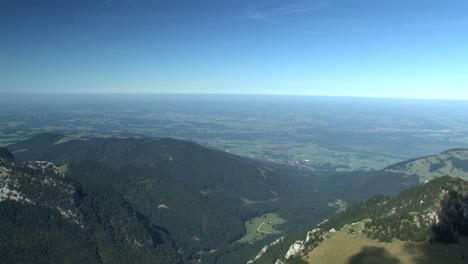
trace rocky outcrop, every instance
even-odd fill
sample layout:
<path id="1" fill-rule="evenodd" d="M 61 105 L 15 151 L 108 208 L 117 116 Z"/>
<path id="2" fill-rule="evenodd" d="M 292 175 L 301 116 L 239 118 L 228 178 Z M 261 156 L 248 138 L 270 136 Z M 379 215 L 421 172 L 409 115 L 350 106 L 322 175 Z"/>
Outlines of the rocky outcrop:
<path id="1" fill-rule="evenodd" d="M 19 162 L 15 161 L 13 155 L 4 149 L 0 149 L 0 202 L 9 200 L 21 203 L 31 204 L 52 209 L 58 211 L 63 218 L 75 224 L 80 224 L 82 216 L 77 207 L 76 201 L 78 196 L 78 192 L 74 186 L 63 177 L 56 166 L 49 162 L 43 161 L 29 161 Z"/>
<path id="2" fill-rule="evenodd" d="M 285 259 L 288 259 L 297 255 L 302 252 L 305 249 L 304 242 L 305 241 L 299 240 L 296 241 L 291 245 L 285 256 Z"/>
<path id="3" fill-rule="evenodd" d="M 255 258 L 247 262 L 247 264 L 251 264 L 255 262 L 257 260 L 261 258 L 268 250 L 270 248 L 282 242 L 283 242 L 284 238 L 285 237 L 281 237 L 276 240 L 268 245 L 265 245 L 262 249 L 256 256 Z"/>
<path id="4" fill-rule="evenodd" d="M 286 260 L 293 257 L 297 256 L 316 247 L 317 246 L 325 239 L 326 239 L 326 234 L 321 228 L 317 228 L 307 232 L 305 240 L 298 240 L 293 243 L 290 247 L 285 256 Z"/>

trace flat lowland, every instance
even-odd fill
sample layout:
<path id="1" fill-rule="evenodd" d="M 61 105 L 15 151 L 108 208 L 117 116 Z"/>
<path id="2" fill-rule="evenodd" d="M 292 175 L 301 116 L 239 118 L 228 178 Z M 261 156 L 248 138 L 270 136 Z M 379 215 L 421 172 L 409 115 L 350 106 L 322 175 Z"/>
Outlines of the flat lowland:
<path id="1" fill-rule="evenodd" d="M 385 243 L 376 241 L 368 238 L 356 231 L 351 235 L 349 225 L 338 232 L 333 234 L 305 256 L 305 260 L 309 263 L 334 264 L 369 264 L 373 263 L 386 264 L 424 264 L 449 263 L 453 264 L 460 263 L 468 263 L 468 239 L 463 239 L 460 244 L 454 244 L 448 245 L 436 243 L 432 244 L 428 242 L 420 243 L 415 243 L 396 240 L 391 243 Z"/>

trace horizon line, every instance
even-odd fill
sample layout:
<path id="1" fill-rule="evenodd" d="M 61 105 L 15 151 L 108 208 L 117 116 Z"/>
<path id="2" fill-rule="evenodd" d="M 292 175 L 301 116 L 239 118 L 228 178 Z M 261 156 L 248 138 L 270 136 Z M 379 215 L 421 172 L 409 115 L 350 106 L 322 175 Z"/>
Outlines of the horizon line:
<path id="1" fill-rule="evenodd" d="M 455 101 L 468 101 L 468 98 L 454 98 L 412 97 L 385 96 L 347 95 L 342 95 L 298 94 L 285 94 L 271 93 L 273 94 L 261 93 L 256 94 L 254 93 L 208 93 L 200 92 L 196 93 L 184 92 L 87 92 L 32 92 L 28 91 L 12 92 L 8 92 L 0 91 L 0 95 L 66 95 L 87 95 L 91 96 L 93 95 L 97 96 L 110 95 L 158 95 L 181 96 L 187 95 L 194 96 L 258 96 L 256 97 L 264 96 L 279 97 L 283 96 L 288 97 L 300 97 L 333 98 L 377 99 L 391 99 L 410 100 Z"/>

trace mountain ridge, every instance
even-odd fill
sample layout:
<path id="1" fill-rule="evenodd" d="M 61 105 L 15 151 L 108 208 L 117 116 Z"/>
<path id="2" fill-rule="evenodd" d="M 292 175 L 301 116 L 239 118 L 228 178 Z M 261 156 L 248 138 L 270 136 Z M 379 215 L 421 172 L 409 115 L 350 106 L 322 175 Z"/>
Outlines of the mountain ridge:
<path id="1" fill-rule="evenodd" d="M 275 198 L 270 191 L 274 187 L 265 187 L 279 180 L 269 169 L 261 169 L 256 162 L 249 159 L 206 148 L 192 142 L 168 138 L 159 139 L 127 138 L 91 138 L 84 140 L 76 140 L 68 141 L 58 144 L 53 144 L 66 136 L 56 133 L 43 133 L 25 141 L 9 146 L 19 160 L 47 160 L 57 164 L 64 164 L 77 160 L 92 160 L 106 163 L 116 167 L 128 164 L 148 164 L 154 167 L 158 167 L 180 180 L 184 181 L 201 190 L 209 188 L 229 194 L 240 199 L 243 195 L 241 190 L 256 190 L 249 193 L 253 196 L 247 198 L 251 200 L 266 200 Z M 216 186 L 212 184 L 219 182 L 221 177 L 226 186 Z"/>
<path id="2" fill-rule="evenodd" d="M 418 252 L 424 251 L 426 255 L 433 255 L 426 250 L 437 252 L 448 250 L 457 256 L 450 259 L 457 263 L 463 263 L 466 246 L 468 242 L 468 182 L 458 177 L 444 176 L 430 181 L 423 185 L 405 190 L 393 197 L 385 196 L 376 196 L 352 206 L 324 221 L 310 231 L 284 239 L 286 245 L 276 246 L 264 259 L 253 263 L 325 263 L 368 263 L 366 262 L 353 262 L 351 256 L 355 253 L 355 257 L 361 259 L 368 259 L 377 253 L 383 262 L 386 258 L 391 263 L 400 263 L 398 257 L 406 263 L 436 263 L 424 258 L 426 262 L 422 262 Z M 350 259 L 346 260 L 344 256 L 330 258 L 334 248 L 342 248 Z M 402 256 L 391 256 L 387 250 L 393 253 L 400 252 Z M 361 253 L 356 245 L 363 245 Z M 412 248 L 411 252 L 405 252 L 408 247 Z M 369 251 L 365 251 L 365 245 L 370 247 Z M 449 243 L 456 246 L 443 246 Z M 348 249 L 341 247 L 346 243 Z M 356 251 L 349 252 L 351 247 Z M 434 257 L 440 262 L 440 257 Z"/>
<path id="3" fill-rule="evenodd" d="M 417 175 L 421 184 L 428 180 L 447 175 L 457 176 L 463 178 L 464 180 L 468 180 L 468 149 L 456 148 L 439 153 L 441 154 L 427 156 L 409 160 L 394 164 L 389 166 L 384 169 L 385 172 L 400 173 L 410 176 L 413 175 Z"/>
<path id="4" fill-rule="evenodd" d="M 373 194 L 393 195 L 404 189 L 421 184 L 421 176 L 412 173 L 406 174 L 402 171 L 358 171 L 318 175 L 270 164 L 203 147 L 195 143 L 175 139 L 125 138 L 70 138 L 58 133 L 45 133 L 10 146 L 19 160 L 49 160 L 60 166 L 59 175 L 79 186 L 80 192 L 88 194 L 82 201 L 95 217 L 92 221 L 102 218 L 111 223 L 113 219 L 107 217 L 113 213 L 100 205 L 107 202 L 111 208 L 129 208 L 120 212 L 123 216 L 130 212 L 135 215 L 136 226 L 148 234 L 155 232 L 168 241 L 173 241 L 183 261 L 187 263 L 205 262 L 210 263 L 236 263 L 246 260 L 261 249 L 262 243 L 271 243 L 287 233 L 295 232 L 330 215 L 336 210 L 341 210 L 348 204 L 353 204 L 367 198 Z M 287 221 L 279 227 L 281 232 L 256 241 L 255 237 L 243 239 L 261 228 L 254 225 L 268 215 Z M 308 243 L 296 244 L 288 234 L 282 243 L 275 244 L 274 247 L 282 247 L 285 253 L 293 243 L 298 250 Z M 388 200 L 385 195 L 372 198 L 377 202 L 381 199 Z M 118 255 L 118 251 L 114 251 L 106 256 Z M 302 235 L 298 233 L 296 240 L 303 240 Z M 251 244 L 237 242 L 249 240 Z M 314 233 L 317 239 L 323 234 Z M 107 200 L 111 199 L 120 202 L 114 203 Z M 102 237 L 108 237 L 104 231 Z M 115 247 L 110 246 L 109 253 Z M 374 229 L 381 228 L 375 224 Z M 267 256 L 272 252 L 266 251 Z"/>
<path id="5" fill-rule="evenodd" d="M 69 140 L 58 134 L 39 134 L 41 135 L 10 146 L 20 160 L 39 159 L 50 160 L 57 164 L 68 177 L 80 183 L 84 190 L 90 189 L 109 190 L 120 195 L 151 222 L 167 229 L 176 240 L 184 260 L 190 263 L 199 261 L 237 263 L 231 259 L 237 250 L 248 252 L 262 244 L 258 243 L 236 242 L 248 233 L 245 223 L 269 213 L 275 213 L 287 221 L 282 227 L 281 232 L 287 232 L 325 215 L 332 211 L 326 204 L 323 197 L 310 191 L 310 187 L 288 178 L 289 172 L 284 173 L 280 169 L 261 162 L 206 148 L 194 143 L 173 139 L 117 138 L 113 139 L 88 138 L 84 140 Z M 248 258 L 248 253 L 237 253 L 236 259 Z M 305 200 L 311 200 L 306 206 L 298 207 Z M 265 239 L 275 239 L 274 234 Z"/>

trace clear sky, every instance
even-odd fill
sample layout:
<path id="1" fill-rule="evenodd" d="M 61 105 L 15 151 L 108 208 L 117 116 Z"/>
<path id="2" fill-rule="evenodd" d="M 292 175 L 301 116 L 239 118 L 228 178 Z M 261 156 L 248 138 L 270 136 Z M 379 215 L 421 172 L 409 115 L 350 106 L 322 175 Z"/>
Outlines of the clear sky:
<path id="1" fill-rule="evenodd" d="M 69 0 L 0 0 L 0 92 L 134 93 L 222 93 L 397 97 L 408 98 L 439 98 L 468 99 L 468 1 L 464 0 L 216 0 Z"/>

